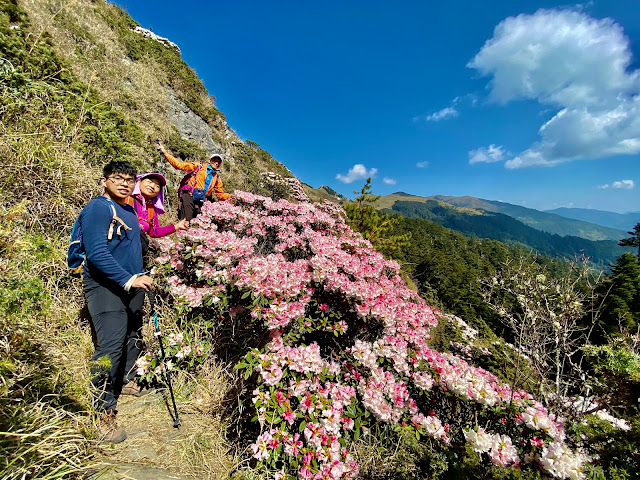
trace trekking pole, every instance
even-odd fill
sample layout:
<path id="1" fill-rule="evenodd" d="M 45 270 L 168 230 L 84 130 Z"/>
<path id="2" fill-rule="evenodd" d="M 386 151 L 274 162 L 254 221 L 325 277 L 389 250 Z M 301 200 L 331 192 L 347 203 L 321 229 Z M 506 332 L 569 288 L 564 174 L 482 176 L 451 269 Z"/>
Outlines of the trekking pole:
<path id="1" fill-rule="evenodd" d="M 158 139 L 156 139 L 156 148 L 158 153 L 159 154 L 161 163 L 165 161 L 165 158 L 161 151 L 157 149 L 157 148 L 160 144 L 160 140 Z"/>
<path id="2" fill-rule="evenodd" d="M 154 291 L 148 290 L 147 295 L 150 303 L 151 313 L 154 324 L 155 332 L 154 334 L 158 339 L 160 345 L 161 359 L 163 364 L 165 365 L 164 372 L 165 381 L 168 387 L 173 405 L 175 416 L 173 427 L 178 428 L 181 424 L 179 417 L 176 403 L 170 379 L 170 375 L 165 363 L 165 355 L 162 337 L 155 307 L 155 296 Z"/>

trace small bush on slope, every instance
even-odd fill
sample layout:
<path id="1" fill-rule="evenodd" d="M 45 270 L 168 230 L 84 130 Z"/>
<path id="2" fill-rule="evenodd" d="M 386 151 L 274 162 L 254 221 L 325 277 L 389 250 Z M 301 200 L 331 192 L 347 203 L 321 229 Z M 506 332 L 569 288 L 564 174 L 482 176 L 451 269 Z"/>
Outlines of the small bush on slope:
<path id="1" fill-rule="evenodd" d="M 252 439 L 250 452 L 260 471 L 277 472 L 283 478 L 352 478 L 358 474 L 358 466 L 351 452 L 354 442 L 373 430 L 396 436 L 398 443 L 424 453 L 413 468 L 427 473 L 435 451 L 442 458 L 482 457 L 473 471 L 485 477 L 491 464 L 529 477 L 544 472 L 558 478 L 581 478 L 585 459 L 567 446 L 563 422 L 523 390 L 515 390 L 484 370 L 472 366 L 455 355 L 439 353 L 428 347 L 429 332 L 437 323 L 436 312 L 401 280 L 397 263 L 386 260 L 344 223 L 343 214 L 335 204 L 294 204 L 236 191 L 237 202 L 207 203 L 191 229 L 180 235 L 180 241 L 164 240 L 157 269 L 182 315 L 182 323 L 208 332 L 219 356 L 244 369 L 245 389 L 252 392 L 253 419 L 239 424 Z"/>

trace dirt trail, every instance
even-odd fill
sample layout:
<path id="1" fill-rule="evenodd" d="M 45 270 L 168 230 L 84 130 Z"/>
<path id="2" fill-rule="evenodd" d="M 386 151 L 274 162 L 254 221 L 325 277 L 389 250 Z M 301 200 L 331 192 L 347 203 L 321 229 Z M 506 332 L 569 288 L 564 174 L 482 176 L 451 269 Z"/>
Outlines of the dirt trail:
<path id="1" fill-rule="evenodd" d="M 160 480 L 213 479 L 226 477 L 229 470 L 229 462 L 224 446 L 220 444 L 219 434 L 212 424 L 217 421 L 210 416 L 195 412 L 183 412 L 179 404 L 179 409 L 182 426 L 175 428 L 163 394 L 159 390 L 141 397 L 121 396 L 118 402 L 118 423 L 127 430 L 128 438 L 120 444 L 100 446 L 96 458 L 105 468 L 93 476 L 91 480 Z"/>

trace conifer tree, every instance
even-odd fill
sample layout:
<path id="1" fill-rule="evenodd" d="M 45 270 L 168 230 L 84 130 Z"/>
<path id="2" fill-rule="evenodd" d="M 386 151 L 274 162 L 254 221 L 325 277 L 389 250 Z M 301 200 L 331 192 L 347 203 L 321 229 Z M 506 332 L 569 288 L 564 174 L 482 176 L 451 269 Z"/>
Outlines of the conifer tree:
<path id="1" fill-rule="evenodd" d="M 391 231 L 399 222 L 401 218 L 388 215 L 377 211 L 374 205 L 380 198 L 372 193 L 371 178 L 368 178 L 365 184 L 360 192 L 353 191 L 361 194 L 352 201 L 344 206 L 347 216 L 347 221 L 350 227 L 355 231 L 361 233 L 363 237 L 370 241 L 375 249 L 381 251 L 392 252 L 397 251 L 408 245 L 411 235 L 410 233 L 395 235 L 391 235 Z"/>
<path id="2" fill-rule="evenodd" d="M 601 320 L 604 330 L 608 333 L 622 333 L 619 329 L 634 334 L 640 324 L 640 265 L 632 253 L 625 253 L 619 258 L 617 263 L 612 266 L 612 272 L 603 286 L 603 291 L 608 291 L 604 306 L 604 312 Z"/>
<path id="3" fill-rule="evenodd" d="M 638 252 L 637 257 L 640 262 L 640 222 L 634 226 L 633 230 L 628 232 L 631 237 L 620 240 L 619 245 L 621 246 L 625 246 L 638 247 Z"/>

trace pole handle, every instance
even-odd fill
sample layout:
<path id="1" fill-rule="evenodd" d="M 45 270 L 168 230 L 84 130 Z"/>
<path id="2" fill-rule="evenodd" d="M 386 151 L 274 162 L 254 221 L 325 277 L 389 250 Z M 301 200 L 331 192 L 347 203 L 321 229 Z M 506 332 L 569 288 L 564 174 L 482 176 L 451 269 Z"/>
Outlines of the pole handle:
<path id="1" fill-rule="evenodd" d="M 155 310 L 155 294 L 152 290 L 148 290 L 146 293 L 149 300 L 151 311 L 154 312 Z"/>

